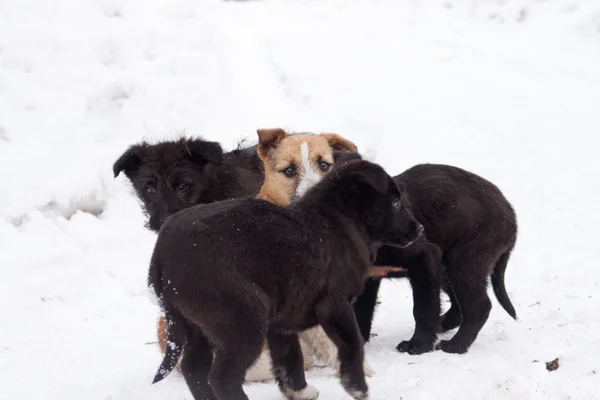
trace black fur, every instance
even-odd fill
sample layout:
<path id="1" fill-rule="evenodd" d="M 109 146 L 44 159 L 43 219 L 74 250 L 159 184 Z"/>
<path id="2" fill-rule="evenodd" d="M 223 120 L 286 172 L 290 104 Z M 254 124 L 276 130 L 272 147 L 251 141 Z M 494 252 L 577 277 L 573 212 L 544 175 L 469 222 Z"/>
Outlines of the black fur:
<path id="1" fill-rule="evenodd" d="M 360 154 L 356 152 L 348 151 L 334 151 L 333 154 L 334 161 L 334 165 L 343 165 L 351 161 L 356 160 L 362 160 L 362 158 Z"/>
<path id="2" fill-rule="evenodd" d="M 508 313 L 516 320 L 516 312 L 505 290 L 504 275 L 509 257 L 516 241 L 517 229 L 516 216 L 513 209 L 497 187 L 488 181 L 474 174 L 452 166 L 428 164 L 422 164 L 411 168 L 394 178 L 395 182 L 405 188 L 404 194 L 414 216 L 425 228 L 425 235 L 405 249 L 382 247 L 377 254 L 375 265 L 398 265 L 407 268 L 413 292 L 415 327 L 414 335 L 410 340 L 401 342 L 397 347 L 398 351 L 418 354 L 433 350 L 438 333 L 460 327 L 453 339 L 441 341 L 436 347 L 448 353 L 465 353 L 473 342 L 487 320 L 491 307 L 491 302 L 487 294 L 487 279 L 491 276 L 492 286 L 499 302 Z M 368 279 L 364 291 L 353 305 L 364 340 L 369 340 L 380 279 Z M 440 318 L 440 288 L 450 296 L 451 308 Z M 404 277 L 407 273 L 389 273 L 388 278 Z"/>
<path id="3" fill-rule="evenodd" d="M 195 399 L 231 400 L 248 399 L 241 388 L 245 372 L 260 354 L 266 338 L 271 352 L 275 375 L 281 390 L 300 391 L 307 386 L 304 376 L 302 357 L 296 333 L 319 323 L 339 349 L 342 385 L 356 399 L 366 398 L 368 390 L 363 373 L 363 341 L 349 300 L 361 293 L 370 261 L 370 248 L 384 244 L 405 245 L 418 238 L 422 229 L 401 202 L 401 193 L 392 179 L 380 166 L 364 161 L 352 161 L 325 177 L 294 204 L 284 208 L 260 199 L 238 199 L 193 207 L 175 214 L 166 221 L 159 233 L 149 270 L 149 285 L 153 287 L 170 323 L 168 330 L 171 343 L 153 382 L 161 381 L 172 370 L 179 356 L 183 353 L 182 372 Z"/>
<path id="4" fill-rule="evenodd" d="M 131 146 L 114 164 L 113 171 L 116 178 L 122 171 L 130 179 L 138 197 L 141 201 L 148 219 L 147 227 L 157 232 L 166 218 L 176 212 L 194 205 L 248 196 L 256 196 L 264 179 L 264 169 L 256 151 L 256 146 L 245 148 L 239 147 L 235 150 L 224 154 L 219 143 L 191 138 L 182 138 L 176 141 L 165 141 L 154 144 L 142 143 Z"/>

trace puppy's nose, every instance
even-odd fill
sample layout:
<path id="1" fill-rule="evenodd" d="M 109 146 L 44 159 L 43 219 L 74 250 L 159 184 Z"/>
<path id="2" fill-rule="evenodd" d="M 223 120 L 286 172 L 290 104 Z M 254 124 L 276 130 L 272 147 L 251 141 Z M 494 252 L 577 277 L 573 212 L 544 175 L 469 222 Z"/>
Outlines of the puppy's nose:
<path id="1" fill-rule="evenodd" d="M 418 224 L 416 229 L 419 236 L 423 234 L 424 230 L 424 226 L 422 224 Z"/>

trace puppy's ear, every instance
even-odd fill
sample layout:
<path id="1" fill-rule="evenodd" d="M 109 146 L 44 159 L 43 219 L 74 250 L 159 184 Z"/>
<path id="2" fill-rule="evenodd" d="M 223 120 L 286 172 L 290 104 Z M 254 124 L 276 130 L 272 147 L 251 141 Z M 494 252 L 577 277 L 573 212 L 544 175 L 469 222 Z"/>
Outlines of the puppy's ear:
<path id="1" fill-rule="evenodd" d="M 263 158 L 267 156 L 270 152 L 276 149 L 279 144 L 284 138 L 288 136 L 284 130 L 280 128 L 276 128 L 272 129 L 258 129 L 257 132 L 259 139 L 258 147 L 257 149 L 259 157 Z"/>
<path id="2" fill-rule="evenodd" d="M 223 150 L 219 143 L 215 142 L 205 141 L 201 139 L 197 139 L 195 140 L 190 140 L 185 143 L 188 156 L 194 164 L 202 166 L 208 163 L 216 165 L 221 165 L 223 161 Z"/>
<path id="3" fill-rule="evenodd" d="M 123 170 L 127 176 L 132 172 L 138 169 L 141 163 L 143 151 L 143 147 L 139 145 L 134 145 L 127 149 L 113 165 L 113 171 L 115 179 Z"/>
<path id="4" fill-rule="evenodd" d="M 392 182 L 390 177 L 381 166 L 371 163 L 362 164 L 355 170 L 354 177 L 362 183 L 371 187 L 380 194 L 384 195 L 388 193 L 390 182 Z"/>
<path id="5" fill-rule="evenodd" d="M 335 165 L 344 164 L 354 160 L 362 160 L 362 159 L 361 155 L 357 152 L 343 151 L 334 151 L 333 154 L 334 163 Z"/>
<path id="6" fill-rule="evenodd" d="M 328 142 L 331 148 L 338 151 L 342 151 L 344 150 L 352 152 L 357 152 L 357 146 L 352 142 L 344 138 L 337 134 L 333 133 L 321 133 L 320 136 L 323 136 Z"/>

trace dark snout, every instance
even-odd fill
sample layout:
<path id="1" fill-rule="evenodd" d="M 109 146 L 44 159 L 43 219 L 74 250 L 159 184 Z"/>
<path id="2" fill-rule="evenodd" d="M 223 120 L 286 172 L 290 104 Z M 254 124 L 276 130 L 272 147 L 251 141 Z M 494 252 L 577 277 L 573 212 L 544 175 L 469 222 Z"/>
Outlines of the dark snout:
<path id="1" fill-rule="evenodd" d="M 153 231 L 158 232 L 167 219 L 172 215 L 179 211 L 178 207 L 172 205 L 164 205 L 158 210 L 152 212 L 148 221 L 148 228 Z"/>
<path id="2" fill-rule="evenodd" d="M 416 228 L 418 236 L 418 237 L 422 235 L 424 231 L 425 230 L 423 225 L 417 222 L 416 223 Z"/>
<path id="3" fill-rule="evenodd" d="M 399 247 L 407 247 L 419 238 L 423 234 L 424 230 L 424 226 L 415 220 L 412 220 L 409 224 L 409 228 L 407 232 L 403 234 L 398 235 L 394 243 Z"/>
<path id="4" fill-rule="evenodd" d="M 424 226 L 416 220 L 404 207 L 397 217 L 395 223 L 395 233 L 392 245 L 398 247 L 407 247 L 419 238 L 424 232 Z"/>
<path id="5" fill-rule="evenodd" d="M 158 232 L 168 217 L 169 216 L 161 214 L 159 215 L 154 215 L 150 217 L 147 225 L 149 229 L 155 232 Z"/>

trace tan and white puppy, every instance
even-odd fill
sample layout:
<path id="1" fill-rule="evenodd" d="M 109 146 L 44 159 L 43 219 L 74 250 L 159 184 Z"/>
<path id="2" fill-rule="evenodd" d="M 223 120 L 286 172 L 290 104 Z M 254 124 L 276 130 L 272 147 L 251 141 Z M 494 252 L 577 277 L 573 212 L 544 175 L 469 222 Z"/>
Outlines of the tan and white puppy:
<path id="1" fill-rule="evenodd" d="M 300 197 L 311 187 L 320 181 L 323 176 L 333 168 L 333 150 L 339 150 L 356 151 L 356 146 L 348 140 L 336 134 L 331 133 L 311 134 L 287 134 L 283 129 L 258 129 L 259 141 L 257 150 L 265 168 L 265 179 L 258 197 L 282 206 L 287 205 L 296 197 Z"/>

